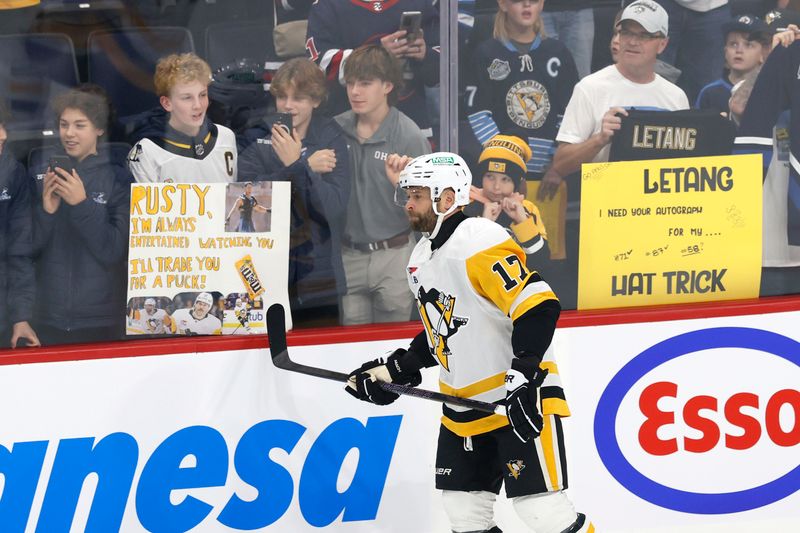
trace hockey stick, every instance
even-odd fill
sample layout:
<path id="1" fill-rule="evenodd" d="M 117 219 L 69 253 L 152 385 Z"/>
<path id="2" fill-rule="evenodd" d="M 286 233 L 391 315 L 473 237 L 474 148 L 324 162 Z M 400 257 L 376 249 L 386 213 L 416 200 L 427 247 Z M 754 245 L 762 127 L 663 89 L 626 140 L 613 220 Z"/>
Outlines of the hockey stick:
<path id="1" fill-rule="evenodd" d="M 267 331 L 272 361 L 277 368 L 330 380 L 347 383 L 350 375 L 344 373 L 297 363 L 290 359 L 286 340 L 284 307 L 280 304 L 272 304 L 267 311 Z M 382 389 L 397 394 L 406 395 L 459 406 L 481 411 L 506 416 L 505 405 L 480 401 L 398 384 L 385 382 L 378 382 Z"/>

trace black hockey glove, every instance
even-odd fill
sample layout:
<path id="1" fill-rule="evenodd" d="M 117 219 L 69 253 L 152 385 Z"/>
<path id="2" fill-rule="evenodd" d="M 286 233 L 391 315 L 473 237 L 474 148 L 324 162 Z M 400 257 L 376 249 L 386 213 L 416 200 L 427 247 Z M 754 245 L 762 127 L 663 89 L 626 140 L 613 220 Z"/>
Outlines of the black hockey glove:
<path id="1" fill-rule="evenodd" d="M 418 368 L 409 361 L 404 361 L 402 357 L 408 353 L 405 349 L 398 349 L 389 356 L 385 361 L 381 358 L 364 363 L 361 367 L 350 373 L 350 378 L 345 388 L 347 392 L 358 399 L 379 405 L 387 405 L 395 401 L 400 396 L 394 392 L 385 391 L 378 385 L 377 381 L 391 382 L 405 385 L 416 386 L 421 383 L 421 375 Z"/>
<path id="2" fill-rule="evenodd" d="M 533 359 L 515 357 L 512 361 L 511 368 L 507 372 L 505 381 L 507 393 L 506 404 L 507 416 L 514 433 L 521 441 L 526 442 L 539 436 L 543 426 L 543 419 L 539 411 L 539 388 L 547 375 L 547 371 L 540 368 L 537 361 Z"/>

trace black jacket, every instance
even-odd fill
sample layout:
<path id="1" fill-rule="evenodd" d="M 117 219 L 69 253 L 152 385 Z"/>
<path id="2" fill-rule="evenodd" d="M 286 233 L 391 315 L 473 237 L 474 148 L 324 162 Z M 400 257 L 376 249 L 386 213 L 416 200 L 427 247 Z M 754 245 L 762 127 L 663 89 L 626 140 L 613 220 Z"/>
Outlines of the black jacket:
<path id="1" fill-rule="evenodd" d="M 7 150 L 0 154 L 0 330 L 17 322 L 30 320 L 32 318 L 35 293 L 34 271 L 31 257 L 32 253 L 32 229 L 30 188 L 24 169 Z"/>
<path id="2" fill-rule="evenodd" d="M 38 295 L 35 316 L 42 323 L 66 331 L 89 328 L 122 325 L 125 317 L 126 267 L 128 244 L 131 176 L 126 168 L 111 163 L 107 151 L 74 163 L 77 172 L 83 182 L 87 199 L 72 207 L 63 200 L 55 214 L 47 214 L 42 207 L 42 191 L 48 159 L 32 164 L 31 170 L 36 188 L 34 204 L 34 249 L 36 264 Z"/>
<path id="3" fill-rule="evenodd" d="M 300 159 L 287 168 L 271 147 L 271 124 L 269 120 L 249 130 L 239 140 L 238 181 L 291 181 L 291 237 L 289 275 L 289 285 L 293 306 L 298 308 L 335 303 L 336 297 L 344 293 L 346 287 L 341 256 L 341 241 L 345 214 L 350 192 L 350 170 L 346 139 L 339 125 L 331 119 L 313 115 L 305 138 Z M 321 149 L 334 149 L 336 157 L 336 166 L 333 171 L 323 174 L 313 173 L 308 164 L 308 156 Z"/>

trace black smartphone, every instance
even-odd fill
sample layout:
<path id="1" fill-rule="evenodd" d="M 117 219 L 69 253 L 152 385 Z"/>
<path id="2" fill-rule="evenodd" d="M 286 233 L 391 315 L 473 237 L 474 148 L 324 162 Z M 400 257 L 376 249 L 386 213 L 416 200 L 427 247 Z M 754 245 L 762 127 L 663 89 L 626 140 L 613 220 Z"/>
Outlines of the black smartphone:
<path id="1" fill-rule="evenodd" d="M 420 11 L 404 11 L 401 16 L 400 26 L 399 30 L 406 30 L 406 38 L 409 43 L 415 41 L 420 35 L 421 21 L 422 15 Z"/>
<path id="2" fill-rule="evenodd" d="M 49 160 L 49 166 L 51 170 L 55 171 L 55 168 L 58 167 L 70 173 L 73 171 L 74 167 L 73 163 L 70 157 L 65 155 L 52 155 Z"/>
<path id="3" fill-rule="evenodd" d="M 285 132 L 291 136 L 293 131 L 293 126 L 292 115 L 289 113 L 275 113 L 273 116 L 273 124 L 278 125 L 283 128 Z"/>

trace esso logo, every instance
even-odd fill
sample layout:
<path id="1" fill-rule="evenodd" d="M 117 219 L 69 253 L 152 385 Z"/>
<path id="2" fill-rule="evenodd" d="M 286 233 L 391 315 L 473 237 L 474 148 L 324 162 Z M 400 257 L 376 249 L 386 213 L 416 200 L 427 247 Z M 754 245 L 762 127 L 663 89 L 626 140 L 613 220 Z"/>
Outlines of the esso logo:
<path id="1" fill-rule="evenodd" d="M 699 330 L 675 336 L 650 347 L 629 361 L 610 381 L 600 398 L 594 420 L 594 436 L 600 458 L 613 477 L 634 494 L 656 505 L 681 512 L 704 514 L 734 513 L 765 506 L 793 494 L 800 486 L 800 389 L 800 342 L 772 332 L 749 328 L 730 327 Z"/>

